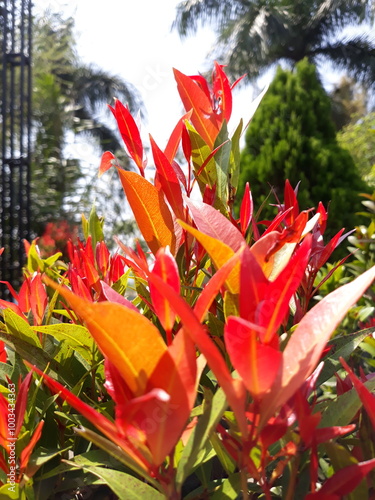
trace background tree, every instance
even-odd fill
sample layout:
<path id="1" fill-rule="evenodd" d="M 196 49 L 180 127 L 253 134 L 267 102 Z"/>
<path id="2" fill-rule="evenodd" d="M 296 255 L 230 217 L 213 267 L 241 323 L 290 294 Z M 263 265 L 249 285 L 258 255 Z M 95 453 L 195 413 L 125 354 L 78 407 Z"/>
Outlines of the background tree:
<path id="1" fill-rule="evenodd" d="M 33 108 L 36 127 L 35 143 L 32 170 L 32 192 L 33 232 L 40 235 L 47 221 L 63 219 L 72 220 L 82 211 L 81 201 L 90 199 L 88 191 L 98 191 L 92 180 L 97 171 L 84 179 L 81 158 L 74 158 L 67 148 L 68 139 L 75 133 L 83 136 L 84 140 L 98 147 L 98 157 L 102 151 L 109 149 L 113 151 L 122 150 L 122 141 L 114 130 L 107 126 L 103 118 L 106 105 L 116 97 L 129 104 L 130 108 L 134 111 L 141 107 L 140 99 L 132 85 L 113 75 L 109 75 L 95 66 L 83 64 L 78 57 L 74 35 L 74 22 L 72 18 L 64 19 L 60 14 L 47 13 L 34 21 L 34 79 Z M 99 198 L 101 193 L 96 192 Z"/>
<path id="2" fill-rule="evenodd" d="M 375 113 L 373 112 L 362 116 L 358 116 L 348 124 L 338 133 L 337 138 L 340 145 L 349 151 L 362 177 L 371 185 L 372 189 L 375 189 Z"/>
<path id="3" fill-rule="evenodd" d="M 358 193 L 369 189 L 362 180 L 348 151 L 340 147 L 336 139 L 335 127 L 330 117 L 330 102 L 318 78 L 315 67 L 304 60 L 297 64 L 294 71 L 286 71 L 279 68 L 276 75 L 252 120 L 246 134 L 246 146 L 242 154 L 239 195 L 240 200 L 245 181 L 249 181 L 255 199 L 265 200 L 272 188 L 279 199 L 283 199 L 284 180 L 288 179 L 294 187 L 301 180 L 298 198 L 302 208 L 307 209 L 317 205 L 320 200 L 329 207 L 331 224 L 330 228 L 333 232 L 343 227 L 350 229 L 356 225 L 357 219 L 355 212 L 362 209 Z M 268 203 L 274 203 L 273 196 Z"/>
<path id="4" fill-rule="evenodd" d="M 332 118 L 338 131 L 347 125 L 367 114 L 367 110 L 369 106 L 369 95 L 365 87 L 354 80 L 354 79 L 346 77 L 342 77 L 340 81 L 336 84 L 331 92 L 328 93 L 331 100 Z"/>
<path id="5" fill-rule="evenodd" d="M 373 0 L 320 0 L 316 1 L 294 0 L 184 0 L 178 4 L 174 26 L 182 37 L 195 33 L 199 26 L 209 23 L 215 28 L 218 38 L 215 44 L 214 57 L 223 64 L 227 64 L 227 72 L 234 77 L 238 77 L 245 73 L 253 80 L 270 68 L 283 61 L 292 65 L 306 57 L 317 65 L 329 61 L 335 68 L 344 69 L 350 75 L 372 86 L 375 79 L 375 40 L 367 26 L 373 19 L 374 9 Z M 344 31 L 349 26 L 356 26 L 356 32 Z M 358 27 L 364 27 L 359 33 Z"/>

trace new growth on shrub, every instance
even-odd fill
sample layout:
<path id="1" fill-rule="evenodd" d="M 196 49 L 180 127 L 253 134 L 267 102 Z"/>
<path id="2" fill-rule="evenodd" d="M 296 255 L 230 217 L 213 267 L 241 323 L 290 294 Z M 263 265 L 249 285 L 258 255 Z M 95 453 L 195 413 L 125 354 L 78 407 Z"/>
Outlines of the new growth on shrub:
<path id="1" fill-rule="evenodd" d="M 65 262 L 59 253 L 43 258 L 35 241 L 28 245 L 23 285 L 17 293 L 8 283 L 14 302 L 1 301 L 0 339 L 3 343 L 0 367 L 1 387 L 0 410 L 0 496 L 9 498 L 44 499 L 86 493 L 108 495 L 121 499 L 240 498 L 331 500 L 344 497 L 370 499 L 374 470 L 375 379 L 361 370 L 358 378 L 350 366 L 352 351 L 373 332 L 371 328 L 336 337 L 334 332 L 352 306 L 361 298 L 375 278 L 375 268 L 371 268 L 317 302 L 314 297 L 330 275 L 322 276 L 321 270 L 343 238 L 343 229 L 330 239 L 325 235 L 331 221 L 325 204 L 319 203 L 314 211 L 300 209 L 294 182 L 285 181 L 277 216 L 260 224 L 255 215 L 251 186 L 247 184 L 239 202 L 239 219 L 232 212 L 240 173 L 240 138 L 243 131 L 241 122 L 232 134 L 228 133 L 234 83 L 229 82 L 222 66 L 215 63 L 211 81 L 174 70 L 177 88 L 187 113 L 178 121 L 164 149 L 150 136 L 150 157 L 137 122 L 125 104 L 117 100 L 111 108 L 135 171 L 126 171 L 111 152 L 103 153 L 99 173 L 115 168 L 148 251 L 138 243 L 131 249 L 117 239 L 118 250 L 111 255 L 105 241 L 102 221 L 93 210 L 88 220 L 83 219 L 84 241 L 68 242 Z M 14 441 L 7 426 L 11 391 L 16 392 Z M 148 180 L 147 164 L 155 165 L 155 179 Z M 175 159 L 181 149 L 185 164 Z M 8 443 L 16 444 L 11 458 Z"/>

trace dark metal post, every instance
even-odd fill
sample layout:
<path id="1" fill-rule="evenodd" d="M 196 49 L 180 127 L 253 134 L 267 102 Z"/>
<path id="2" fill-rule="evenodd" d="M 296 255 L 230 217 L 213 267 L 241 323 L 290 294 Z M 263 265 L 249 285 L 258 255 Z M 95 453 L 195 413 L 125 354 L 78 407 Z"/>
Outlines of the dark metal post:
<path id="1" fill-rule="evenodd" d="M 4 252 L 0 258 L 0 279 L 8 281 L 15 287 L 20 278 L 24 258 L 23 239 L 30 240 L 30 185 L 31 99 L 31 64 L 32 4 L 31 0 L 1 0 L 0 5 L 1 70 L 1 122 L 0 207 L 0 246 L 5 248 Z M 0 287 L 0 296 L 5 294 L 5 289 Z"/>

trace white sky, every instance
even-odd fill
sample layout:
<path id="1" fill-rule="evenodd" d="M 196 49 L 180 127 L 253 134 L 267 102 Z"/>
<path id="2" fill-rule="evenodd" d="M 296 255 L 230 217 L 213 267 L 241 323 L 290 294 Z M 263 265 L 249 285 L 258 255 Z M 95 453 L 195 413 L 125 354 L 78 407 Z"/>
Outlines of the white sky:
<path id="1" fill-rule="evenodd" d="M 173 66 L 189 76 L 212 68 L 205 62 L 206 56 L 215 41 L 214 33 L 208 28 L 200 29 L 197 35 L 181 41 L 176 31 L 171 32 L 171 26 L 175 16 L 175 10 L 178 0 L 106 0 L 102 1 L 88 0 L 78 0 L 67 2 L 63 0 L 40 0 L 35 8 L 38 12 L 49 6 L 54 11 L 60 11 L 75 18 L 78 54 L 84 62 L 94 63 L 108 72 L 116 74 L 133 84 L 141 94 L 146 107 L 148 122 L 143 125 L 143 133 L 151 133 L 158 144 L 163 148 L 178 119 L 183 113 L 172 71 Z M 237 98 L 234 103 L 233 120 L 234 129 L 248 104 L 250 110 L 253 92 L 250 86 L 236 92 Z M 250 111 L 244 114 L 245 120 Z"/>

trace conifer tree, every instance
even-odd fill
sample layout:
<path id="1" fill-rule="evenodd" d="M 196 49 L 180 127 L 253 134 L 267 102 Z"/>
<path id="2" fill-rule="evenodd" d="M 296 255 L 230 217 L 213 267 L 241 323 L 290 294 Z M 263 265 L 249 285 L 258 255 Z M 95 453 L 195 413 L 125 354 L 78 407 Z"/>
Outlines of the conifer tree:
<path id="1" fill-rule="evenodd" d="M 319 201 L 329 208 L 332 232 L 343 227 L 351 230 L 358 222 L 356 214 L 362 207 L 358 193 L 369 190 L 366 183 L 362 180 L 348 151 L 340 147 L 337 141 L 335 128 L 331 118 L 330 102 L 318 78 L 315 67 L 305 59 L 298 63 L 293 71 L 286 71 L 279 68 L 276 75 L 252 120 L 246 134 L 246 146 L 242 153 L 240 180 L 237 200 L 241 199 L 245 184 L 249 181 L 255 200 L 265 200 L 272 189 L 277 198 L 283 201 L 283 189 L 286 178 L 295 186 L 300 182 L 298 197 L 301 208 L 306 209 L 316 206 Z M 262 218 L 275 209 L 269 205 L 276 202 L 272 195 L 267 202 Z"/>

